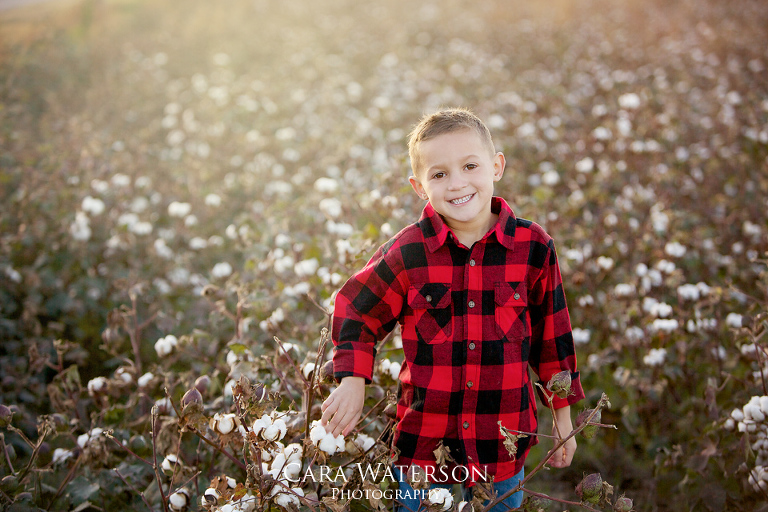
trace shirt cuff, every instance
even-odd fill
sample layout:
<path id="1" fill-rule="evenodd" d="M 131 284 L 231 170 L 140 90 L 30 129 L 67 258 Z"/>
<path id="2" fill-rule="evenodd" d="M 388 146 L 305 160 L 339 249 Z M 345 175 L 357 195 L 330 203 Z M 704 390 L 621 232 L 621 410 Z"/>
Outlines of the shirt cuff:
<path id="1" fill-rule="evenodd" d="M 340 349 L 337 347 L 333 355 L 334 379 L 339 383 L 344 377 L 351 376 L 361 377 L 365 379 L 366 384 L 370 384 L 372 380 L 374 359 L 374 355 L 360 350 L 350 349 Z"/>
<path id="2" fill-rule="evenodd" d="M 569 394 L 564 398 L 560 398 L 555 395 L 552 403 L 553 409 L 559 409 L 564 407 L 573 405 L 586 397 L 580 381 L 580 375 L 578 371 L 571 373 L 571 389 Z M 540 387 L 536 385 L 536 390 L 542 403 L 547 405 L 548 401 L 547 396 L 543 393 Z M 545 390 L 547 382 L 538 381 Z M 547 391 L 548 395 L 551 392 Z"/>

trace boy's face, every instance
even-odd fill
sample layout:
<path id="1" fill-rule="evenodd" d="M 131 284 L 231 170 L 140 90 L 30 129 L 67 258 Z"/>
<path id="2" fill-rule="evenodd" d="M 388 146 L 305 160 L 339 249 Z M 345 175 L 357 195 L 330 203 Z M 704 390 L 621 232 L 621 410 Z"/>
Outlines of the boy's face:
<path id="1" fill-rule="evenodd" d="M 502 153 L 491 154 L 479 135 L 472 128 L 459 131 L 447 133 L 419 143 L 418 152 L 418 168 L 414 170 L 415 174 L 408 179 L 414 190 L 421 198 L 429 201 L 450 227 L 459 230 L 485 231 L 490 228 L 491 211 L 490 206 L 495 183 L 501 179 L 506 164 Z"/>

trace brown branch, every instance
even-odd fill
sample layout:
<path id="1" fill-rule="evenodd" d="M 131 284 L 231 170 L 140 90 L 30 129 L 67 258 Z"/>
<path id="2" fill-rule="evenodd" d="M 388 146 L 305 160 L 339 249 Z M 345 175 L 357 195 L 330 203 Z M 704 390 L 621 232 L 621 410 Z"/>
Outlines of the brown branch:
<path id="1" fill-rule="evenodd" d="M 189 428 L 190 432 L 194 433 L 203 441 L 224 455 L 237 465 L 241 470 L 246 471 L 247 470 L 246 465 L 232 455 L 220 446 L 204 436 L 200 431 L 190 425 Z"/>
<path id="2" fill-rule="evenodd" d="M 157 427 L 158 416 L 157 407 L 155 404 L 151 411 L 151 422 L 152 428 L 151 432 L 152 436 L 153 456 L 153 467 L 163 506 L 164 512 L 169 512 L 168 503 L 163 489 L 162 480 L 157 462 L 157 440 L 158 434 Z"/>
<path id="3" fill-rule="evenodd" d="M 590 424 L 593 417 L 605 406 L 608 401 L 608 396 L 603 394 L 597 405 L 592 411 L 584 423 L 575 429 L 567 436 L 554 445 L 546 455 L 529 474 L 526 475 L 516 488 L 512 489 L 503 495 L 495 499 L 487 506 L 482 511 L 487 512 L 494 506 L 521 489 L 534 475 L 538 473 L 554 454 L 564 446 L 568 440 L 575 436 Z"/>
<path id="4" fill-rule="evenodd" d="M 324 357 L 326 344 L 327 345 L 329 329 L 326 327 L 321 330 L 320 345 L 315 360 L 315 366 L 312 379 L 307 390 L 306 397 L 307 402 L 306 407 L 305 432 L 305 439 L 309 439 L 311 413 L 314 397 L 314 391 L 319 379 L 320 369 L 320 363 Z M 330 318 L 329 316 L 327 323 L 330 324 Z"/>
<path id="5" fill-rule="evenodd" d="M 120 447 L 132 455 L 139 460 L 150 466 L 154 465 L 153 464 L 137 454 L 133 451 L 127 446 L 119 442 L 112 435 L 104 433 L 105 437 L 113 441 L 116 445 Z"/>
<path id="6" fill-rule="evenodd" d="M 570 501 L 552 497 L 545 494 L 539 493 L 525 488 L 521 488 L 521 490 L 534 496 L 553 501 L 569 505 L 578 506 L 594 512 L 601 512 L 601 511 L 583 503 L 584 502 L 578 502 Z"/>

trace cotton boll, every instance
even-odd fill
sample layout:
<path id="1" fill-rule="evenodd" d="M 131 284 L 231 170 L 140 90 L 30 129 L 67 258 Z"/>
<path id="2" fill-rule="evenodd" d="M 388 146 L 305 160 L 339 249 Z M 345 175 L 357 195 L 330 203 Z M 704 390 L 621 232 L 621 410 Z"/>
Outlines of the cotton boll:
<path id="1" fill-rule="evenodd" d="M 766 415 L 768 415 L 768 396 L 761 396 L 759 400 L 759 403 L 761 411 Z"/>
<path id="2" fill-rule="evenodd" d="M 753 420 L 757 422 L 763 422 L 765 419 L 765 415 L 762 411 L 759 406 L 751 404 L 745 407 L 745 417 L 747 414 L 746 410 L 749 406 L 749 412 L 748 416 Z"/>
<path id="3" fill-rule="evenodd" d="M 363 452 L 367 452 L 375 443 L 374 439 L 364 434 L 360 434 L 355 438 L 355 443 Z"/>
<path id="4" fill-rule="evenodd" d="M 204 493 L 203 498 L 203 504 L 205 504 L 206 497 L 207 498 L 212 498 L 214 504 L 215 503 L 219 501 L 222 497 L 221 493 L 216 489 L 214 488 L 207 488 Z"/>
<path id="5" fill-rule="evenodd" d="M 274 459 L 271 464 L 272 470 L 281 471 L 287 462 L 285 455 L 283 453 L 279 453 L 275 455 Z"/>
<path id="6" fill-rule="evenodd" d="M 300 461 L 296 460 L 288 460 L 285 465 L 283 469 L 283 473 L 287 479 L 295 481 L 301 473 L 302 465 Z"/>
<path id="7" fill-rule="evenodd" d="M 236 425 L 236 418 L 234 414 L 216 413 L 210 421 L 210 428 L 221 435 L 226 435 L 232 432 Z"/>
<path id="8" fill-rule="evenodd" d="M 320 450 L 330 455 L 336 453 L 338 447 L 335 438 L 330 434 L 326 434 L 320 441 L 317 445 Z"/>
<path id="9" fill-rule="evenodd" d="M 262 437 L 266 440 L 271 441 L 276 441 L 280 435 L 280 429 L 275 425 L 273 424 L 266 427 L 261 433 Z"/>
<path id="10" fill-rule="evenodd" d="M 302 374 L 304 375 L 305 379 L 310 379 L 310 375 L 315 369 L 315 364 L 311 362 L 306 364 L 305 364 L 302 369 Z"/>
<path id="11" fill-rule="evenodd" d="M 428 500 L 432 505 L 440 506 L 439 511 L 445 511 L 449 509 L 453 506 L 453 497 L 451 493 L 448 489 L 440 488 L 433 488 L 429 490 Z"/>
<path id="12" fill-rule="evenodd" d="M 276 496 L 275 501 L 276 504 L 285 508 L 291 507 L 291 505 L 295 506 L 299 506 L 299 501 L 297 496 L 291 493 L 281 493 Z"/>
<path id="13" fill-rule="evenodd" d="M 161 469 L 165 474 L 169 476 L 173 474 L 175 468 L 179 461 L 178 457 L 174 454 L 168 454 L 164 459 L 161 464 Z"/>
<path id="14" fill-rule="evenodd" d="M 284 420 L 280 418 L 274 420 L 273 425 L 273 426 L 277 428 L 279 432 L 278 436 L 278 440 L 283 438 L 286 434 L 287 430 L 287 426 Z"/>
<path id="15" fill-rule="evenodd" d="M 106 391 L 108 386 L 108 381 L 105 377 L 101 376 L 90 380 L 87 385 L 87 388 L 90 395 L 93 396 Z"/>
<path id="16" fill-rule="evenodd" d="M 297 443 L 291 443 L 284 448 L 284 453 L 288 461 L 296 460 L 300 460 L 303 454 L 303 449 L 301 445 Z"/>
<path id="17" fill-rule="evenodd" d="M 315 425 L 311 428 L 310 433 L 310 438 L 313 444 L 317 445 L 326 435 L 325 429 L 319 422 L 315 421 Z"/>
<path id="18" fill-rule="evenodd" d="M 255 420 L 254 425 L 253 423 L 252 429 L 255 435 L 260 435 L 262 431 L 272 424 L 271 418 L 265 414 L 259 419 Z"/>
<path id="19" fill-rule="evenodd" d="M 171 510 L 175 512 L 179 512 L 185 509 L 189 501 L 189 492 L 185 489 L 180 489 L 173 493 L 169 498 L 169 505 Z"/>
<path id="20" fill-rule="evenodd" d="M 398 362 L 392 362 L 389 368 L 389 373 L 391 377 L 393 380 L 397 380 L 399 376 L 401 369 L 401 364 Z"/>
<path id="21" fill-rule="evenodd" d="M 342 452 L 345 450 L 346 442 L 343 435 L 339 434 L 335 439 L 336 445 L 336 451 L 338 452 Z"/>

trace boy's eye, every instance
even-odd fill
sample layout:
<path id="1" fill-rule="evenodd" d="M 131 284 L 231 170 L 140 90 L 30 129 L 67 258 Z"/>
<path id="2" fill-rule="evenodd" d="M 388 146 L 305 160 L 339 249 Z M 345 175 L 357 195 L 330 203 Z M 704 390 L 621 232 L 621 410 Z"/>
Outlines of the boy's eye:
<path id="1" fill-rule="evenodd" d="M 471 163 L 468 164 L 464 167 L 469 170 L 472 170 L 478 167 L 477 164 Z"/>
<path id="2" fill-rule="evenodd" d="M 432 179 L 439 179 L 445 176 L 445 173 L 441 171 L 440 172 L 436 172 L 432 177 L 434 178 Z"/>

